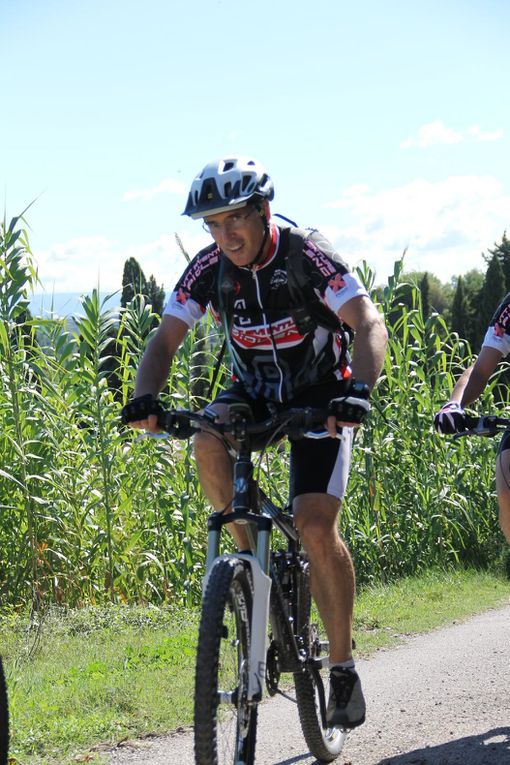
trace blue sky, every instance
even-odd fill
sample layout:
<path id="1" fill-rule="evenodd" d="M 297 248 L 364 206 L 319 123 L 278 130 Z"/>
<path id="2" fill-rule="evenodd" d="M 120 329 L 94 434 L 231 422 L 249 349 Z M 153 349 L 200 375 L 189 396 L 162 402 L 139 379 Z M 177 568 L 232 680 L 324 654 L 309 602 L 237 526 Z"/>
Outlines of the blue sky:
<path id="1" fill-rule="evenodd" d="M 363 1 L 235 0 L 144 0 L 0 0 L 2 117 L 0 121 L 0 196 L 8 219 L 37 199 L 27 214 L 32 248 L 46 292 L 112 290 L 119 288 L 125 259 L 132 256 L 168 290 L 186 264 L 174 238 L 177 232 L 191 255 L 210 240 L 198 224 L 180 216 L 194 175 L 211 159 L 230 154 L 254 155 L 266 166 L 277 187 L 272 210 L 323 231 L 352 266 L 365 259 L 376 272 L 378 284 L 384 282 L 406 246 L 406 269 L 428 270 L 445 281 L 472 268 L 486 268 L 481 255 L 499 241 L 510 220 L 510 101 L 508 97 L 510 5 L 506 0 Z"/>

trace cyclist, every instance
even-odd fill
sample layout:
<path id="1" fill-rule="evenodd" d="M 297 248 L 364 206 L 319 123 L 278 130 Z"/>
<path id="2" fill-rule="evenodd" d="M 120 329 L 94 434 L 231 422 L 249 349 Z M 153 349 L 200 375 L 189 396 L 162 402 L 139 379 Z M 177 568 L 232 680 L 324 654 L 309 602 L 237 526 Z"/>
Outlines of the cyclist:
<path id="1" fill-rule="evenodd" d="M 464 415 L 464 408 L 479 398 L 502 357 L 507 355 L 510 351 L 510 292 L 498 307 L 491 320 L 483 341 L 481 350 L 474 364 L 465 369 L 455 384 L 450 399 L 435 416 L 434 423 L 436 430 L 442 434 L 451 434 L 466 430 Z M 510 544 L 510 432 L 505 432 L 499 446 L 496 464 L 496 482 L 499 510 L 499 522 L 506 539 Z"/>
<path id="2" fill-rule="evenodd" d="M 148 345 L 137 373 L 134 398 L 123 410 L 124 421 L 135 427 L 156 431 L 157 396 L 167 380 L 171 361 L 190 327 L 201 318 L 208 306 L 223 320 L 235 376 L 233 384 L 206 408 L 226 418 L 229 402 L 248 402 L 256 420 L 267 419 L 270 411 L 285 406 L 325 407 L 336 399 L 343 436 L 337 439 L 337 419 L 332 415 L 325 424 L 332 438 L 320 440 L 303 439 L 291 441 L 290 485 L 295 523 L 310 561 L 312 591 L 327 631 L 331 652 L 331 690 L 327 713 L 329 724 L 355 728 L 365 720 L 365 703 L 352 655 L 352 619 L 355 577 L 351 556 L 337 529 L 337 519 L 347 482 L 353 429 L 369 408 L 368 393 L 377 380 L 384 358 L 387 335 L 382 319 L 366 291 L 325 239 L 302 236 L 300 258 L 318 304 L 329 307 L 354 333 L 352 362 L 348 354 L 344 333 L 318 325 L 299 331 L 292 313 L 287 257 L 290 246 L 290 227 L 278 225 L 271 216 L 269 204 L 274 194 L 273 182 L 258 161 L 243 157 L 231 157 L 210 163 L 194 178 L 183 214 L 202 221 L 214 241 L 195 256 L 182 275 L 168 301 L 158 331 Z M 232 460 L 222 444 L 211 435 L 201 432 L 195 436 L 194 447 L 201 485 L 214 509 L 223 510 L 232 499 Z M 248 546 L 242 526 L 231 530 L 241 551 Z"/>

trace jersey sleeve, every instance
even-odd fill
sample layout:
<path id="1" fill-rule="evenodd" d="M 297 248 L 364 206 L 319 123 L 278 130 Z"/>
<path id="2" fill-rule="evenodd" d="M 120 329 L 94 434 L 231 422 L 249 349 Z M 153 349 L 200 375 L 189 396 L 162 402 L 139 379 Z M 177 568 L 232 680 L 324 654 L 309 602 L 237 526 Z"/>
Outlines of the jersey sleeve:
<path id="1" fill-rule="evenodd" d="M 179 318 L 191 328 L 201 319 L 211 302 L 215 300 L 216 271 L 219 261 L 219 250 L 215 245 L 211 245 L 197 254 L 186 269 L 175 286 L 169 298 L 163 313 Z"/>
<path id="2" fill-rule="evenodd" d="M 350 271 L 347 264 L 334 249 L 330 242 L 321 235 L 319 239 L 316 235 L 313 241 L 306 239 L 304 247 L 305 261 L 310 269 L 310 274 L 314 288 L 331 310 L 337 313 L 345 303 L 357 296 L 368 296 L 368 292 L 357 277 Z"/>
<path id="3" fill-rule="evenodd" d="M 508 293 L 496 310 L 492 318 L 482 343 L 482 347 L 489 347 L 500 351 L 505 357 L 510 351 L 510 293 Z"/>

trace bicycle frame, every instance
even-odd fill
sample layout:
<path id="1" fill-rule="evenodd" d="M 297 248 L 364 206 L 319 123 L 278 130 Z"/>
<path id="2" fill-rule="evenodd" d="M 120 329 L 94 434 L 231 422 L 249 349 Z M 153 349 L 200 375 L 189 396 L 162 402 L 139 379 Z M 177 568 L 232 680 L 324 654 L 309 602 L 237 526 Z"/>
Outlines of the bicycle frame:
<path id="1" fill-rule="evenodd" d="M 205 591 L 211 570 L 217 560 L 232 558 L 245 560 L 251 571 L 253 586 L 253 623 L 264 627 L 252 631 L 252 640 L 250 648 L 250 669 L 248 687 L 248 701 L 261 701 L 266 680 L 266 661 L 268 646 L 268 629 L 272 580 L 269 575 L 273 518 L 260 513 L 259 505 L 254 495 L 253 466 L 250 449 L 242 444 L 234 464 L 234 497 L 232 503 L 232 512 L 228 514 L 220 512 L 213 513 L 208 519 L 208 540 L 205 576 L 203 582 L 203 593 Z M 256 547 L 253 554 L 239 553 L 220 555 L 220 539 L 223 526 L 229 523 L 241 523 L 249 528 L 251 524 L 257 528 Z M 281 512 L 265 495 L 261 508 L 269 511 L 287 538 L 297 541 L 297 532 L 280 518 Z"/>
<path id="2" fill-rule="evenodd" d="M 260 701 L 266 681 L 266 663 L 268 647 L 268 629 L 272 590 L 274 577 L 277 608 L 276 621 L 285 639 L 285 644 L 295 661 L 287 671 L 297 672 L 305 661 L 286 613 L 286 607 L 276 576 L 270 573 L 272 527 L 274 522 L 288 541 L 290 551 L 298 550 L 298 534 L 291 519 L 267 497 L 254 481 L 253 472 L 252 449 L 248 433 L 261 432 L 252 429 L 244 405 L 231 405 L 231 421 L 228 432 L 232 434 L 237 444 L 234 466 L 232 510 L 228 513 L 221 511 L 212 513 L 208 519 L 208 538 L 205 574 L 202 589 L 205 593 L 211 570 L 217 561 L 234 558 L 244 560 L 251 570 L 253 589 L 253 604 L 252 608 L 253 624 L 262 625 L 261 629 L 253 630 L 250 648 L 250 669 L 248 687 L 248 701 Z M 229 523 L 237 523 L 246 525 L 252 553 L 220 554 L 220 539 L 223 526 Z M 314 439 L 328 436 L 327 431 L 317 432 L 310 429 L 324 422 L 327 416 L 324 410 L 295 410 L 303 413 L 302 435 Z M 197 413 L 182 412 L 176 411 L 170 415 L 178 420 L 181 415 L 191 424 L 194 431 L 204 428 L 223 432 L 224 425 Z M 173 430 L 176 421 L 163 419 L 160 424 L 167 434 L 172 433 L 178 437 L 183 437 L 177 424 L 177 431 Z M 329 657 L 312 659 L 311 664 L 315 671 L 326 665 Z M 321 694 L 321 706 L 324 717 L 324 700 Z M 253 526 L 257 529 L 256 540 L 252 532 Z M 184 437 L 189 437 L 190 432 L 186 431 Z M 267 423 L 263 423 L 262 428 L 267 427 Z"/>

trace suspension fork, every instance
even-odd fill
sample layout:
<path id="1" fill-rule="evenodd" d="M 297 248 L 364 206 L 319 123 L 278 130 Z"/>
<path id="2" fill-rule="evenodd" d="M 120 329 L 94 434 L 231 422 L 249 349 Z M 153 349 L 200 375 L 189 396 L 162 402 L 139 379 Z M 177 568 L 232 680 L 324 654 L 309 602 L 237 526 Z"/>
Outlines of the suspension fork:
<path id="1" fill-rule="evenodd" d="M 268 645 L 268 630 L 271 584 L 271 579 L 269 575 L 270 538 L 272 525 L 271 519 L 253 513 L 238 511 L 233 516 L 215 512 L 208 518 L 208 547 L 206 572 L 203 583 L 203 593 L 205 593 L 211 571 L 217 560 L 232 559 L 243 559 L 250 568 L 253 587 L 253 597 L 251 619 L 251 637 L 249 666 L 248 701 L 260 701 L 262 697 L 266 672 L 266 660 Z M 228 523 L 234 522 L 234 518 L 243 520 L 257 526 L 257 550 L 255 555 L 242 553 L 219 555 L 219 544 L 222 527 Z"/>

